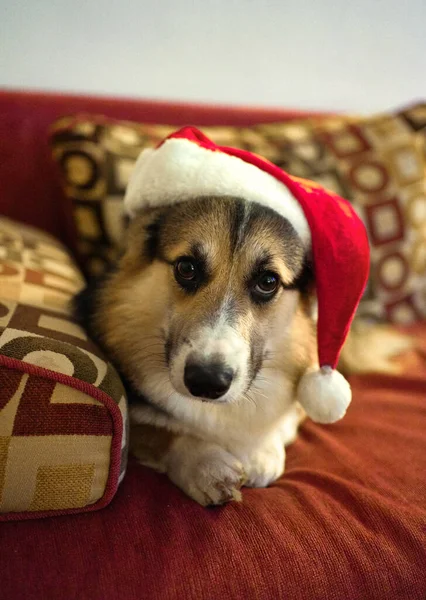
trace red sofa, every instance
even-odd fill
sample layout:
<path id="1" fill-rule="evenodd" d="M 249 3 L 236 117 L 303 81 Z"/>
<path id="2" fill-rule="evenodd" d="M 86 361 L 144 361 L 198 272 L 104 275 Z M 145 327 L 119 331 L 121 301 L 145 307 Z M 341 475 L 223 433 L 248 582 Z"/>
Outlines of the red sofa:
<path id="1" fill-rule="evenodd" d="M 423 349 L 404 357 L 404 377 L 373 376 L 352 378 L 354 400 L 345 420 L 329 427 L 306 422 L 296 443 L 288 451 L 286 474 L 267 490 L 243 490 L 244 503 L 211 509 L 202 508 L 188 499 L 164 477 L 130 461 L 127 475 L 111 504 L 99 512 L 0 524 L 0 600 L 46 599 L 134 600 L 138 599 L 169 600 L 191 599 L 208 600 L 227 598 L 313 600 L 421 600 L 426 598 L 426 383 L 425 351 L 426 327 L 420 324 L 413 329 Z M 48 151 L 47 128 L 56 117 L 77 112 L 105 114 L 112 117 L 150 122 L 245 125 L 301 116 L 297 112 L 169 104 L 155 102 L 12 92 L 1 92 L 0 97 L 0 213 L 51 232 L 73 249 L 76 240 L 70 209 L 58 185 Z"/>

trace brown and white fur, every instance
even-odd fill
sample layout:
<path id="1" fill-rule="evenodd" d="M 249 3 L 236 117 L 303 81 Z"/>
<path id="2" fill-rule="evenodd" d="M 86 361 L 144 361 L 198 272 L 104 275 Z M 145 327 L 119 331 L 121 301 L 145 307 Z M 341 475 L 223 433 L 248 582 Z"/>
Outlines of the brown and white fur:
<path id="1" fill-rule="evenodd" d="M 167 474 L 176 485 L 201 505 L 218 504 L 241 498 L 240 486 L 266 487 L 284 472 L 286 446 L 294 440 L 304 413 L 296 398 L 297 383 L 306 369 L 316 365 L 315 298 L 309 266 L 301 241 L 290 223 L 270 209 L 236 198 L 206 198 L 196 199 L 162 209 L 149 209 L 134 217 L 129 226 L 126 249 L 115 270 L 94 290 L 84 292 L 77 301 L 77 311 L 88 329 L 100 342 L 136 392 L 137 398 L 131 407 L 131 449 L 142 463 Z M 257 286 L 266 272 L 274 274 L 278 282 L 277 291 L 266 299 Z M 181 259 L 192 261 L 197 273 L 196 282 L 189 285 L 176 270 Z M 205 376 L 209 377 L 216 394 L 207 393 Z"/>

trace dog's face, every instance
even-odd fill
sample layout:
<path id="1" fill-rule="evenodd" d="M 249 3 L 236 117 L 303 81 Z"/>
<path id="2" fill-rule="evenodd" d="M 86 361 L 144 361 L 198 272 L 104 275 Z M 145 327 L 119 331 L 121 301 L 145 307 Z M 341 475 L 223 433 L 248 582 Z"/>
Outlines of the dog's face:
<path id="1" fill-rule="evenodd" d="M 107 324 L 106 341 L 126 373 L 143 393 L 154 397 L 160 386 L 187 397 L 216 402 L 234 402 L 245 394 L 266 360 L 271 360 L 278 351 L 277 344 L 286 344 L 286 335 L 300 300 L 300 288 L 306 276 L 306 256 L 301 240 L 288 222 L 271 210 L 233 198 L 201 198 L 166 208 L 148 211 L 133 220 L 130 227 L 128 248 L 107 293 L 108 308 L 105 312 Z"/>

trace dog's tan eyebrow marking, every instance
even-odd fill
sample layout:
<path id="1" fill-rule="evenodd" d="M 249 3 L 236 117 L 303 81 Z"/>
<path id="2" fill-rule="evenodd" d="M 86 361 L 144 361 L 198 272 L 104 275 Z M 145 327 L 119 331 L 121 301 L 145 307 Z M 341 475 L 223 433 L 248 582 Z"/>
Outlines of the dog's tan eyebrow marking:
<path id="1" fill-rule="evenodd" d="M 309 284 L 312 280 L 313 276 L 312 267 L 308 260 L 305 259 L 301 270 L 295 277 L 291 283 L 283 285 L 284 289 L 291 290 L 297 290 L 303 291 L 307 289 Z"/>
<path id="2" fill-rule="evenodd" d="M 181 246 L 180 251 L 174 250 L 173 254 L 177 255 L 175 258 L 171 259 L 164 257 L 166 263 L 173 264 L 177 258 L 185 256 L 193 258 L 198 262 L 206 266 L 208 262 L 208 255 L 202 245 L 198 243 L 193 243 L 195 244 Z"/>
<path id="3" fill-rule="evenodd" d="M 265 252 L 264 254 L 256 259 L 252 267 L 252 274 L 256 275 L 266 270 L 271 270 L 273 261 L 271 253 Z"/>
<path id="4" fill-rule="evenodd" d="M 203 264 L 206 268 L 208 265 L 208 255 L 206 251 L 200 243 L 195 243 L 190 246 L 190 255 L 200 263 Z"/>
<path id="5" fill-rule="evenodd" d="M 280 276 L 281 280 L 285 286 L 290 286 L 298 276 L 290 270 L 283 262 L 284 261 L 278 259 L 271 254 L 266 252 L 263 256 L 259 257 L 255 262 L 252 268 L 251 274 L 248 278 L 248 282 L 252 280 L 261 273 L 267 271 L 271 271 L 276 273 Z"/>

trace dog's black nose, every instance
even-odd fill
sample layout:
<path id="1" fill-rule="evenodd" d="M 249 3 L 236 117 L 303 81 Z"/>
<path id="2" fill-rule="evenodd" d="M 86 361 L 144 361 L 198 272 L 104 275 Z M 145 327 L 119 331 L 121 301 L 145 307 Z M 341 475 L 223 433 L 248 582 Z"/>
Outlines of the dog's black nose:
<path id="1" fill-rule="evenodd" d="M 228 390 L 231 384 L 234 375 L 233 370 L 219 363 L 202 364 L 200 363 L 191 362 L 186 365 L 184 372 L 184 381 L 185 385 L 192 395 L 210 399 L 217 399 L 225 394 Z"/>

